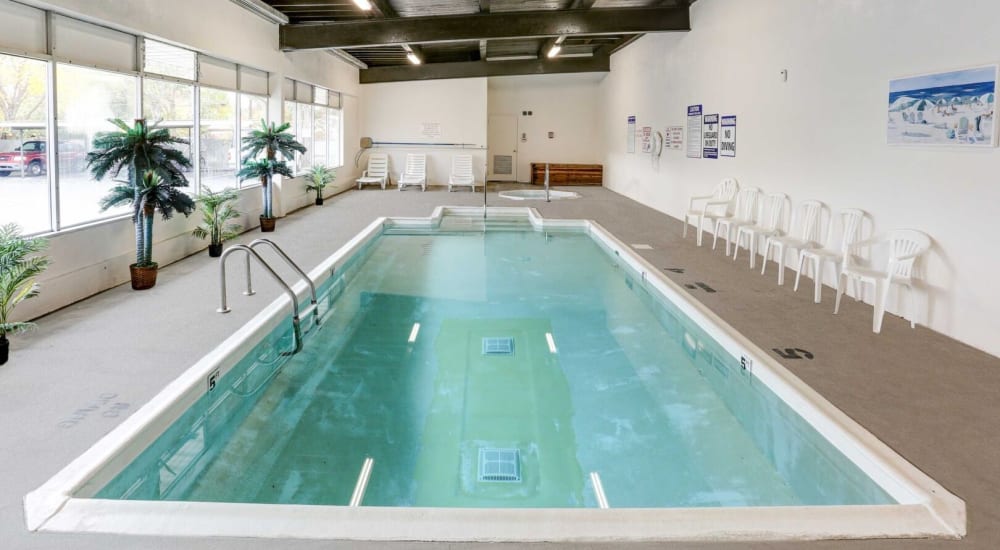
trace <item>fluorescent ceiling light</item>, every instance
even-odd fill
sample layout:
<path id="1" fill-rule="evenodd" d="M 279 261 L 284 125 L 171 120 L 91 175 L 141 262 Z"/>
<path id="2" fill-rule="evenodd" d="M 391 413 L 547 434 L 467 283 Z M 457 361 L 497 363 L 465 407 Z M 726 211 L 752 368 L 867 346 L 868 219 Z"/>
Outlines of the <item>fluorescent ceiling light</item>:
<path id="1" fill-rule="evenodd" d="M 534 60 L 539 57 L 536 55 L 512 55 L 508 56 L 503 56 L 487 57 L 486 61 L 490 62 L 499 61 L 530 60 Z"/>
<path id="2" fill-rule="evenodd" d="M 406 54 L 407 59 L 413 64 L 418 65 L 422 64 L 420 59 L 415 53 L 411 52 Z"/>
<path id="3" fill-rule="evenodd" d="M 579 53 L 563 54 L 558 57 L 562 58 L 574 58 L 593 57 L 594 54 L 591 52 L 582 52 L 584 53 Z"/>
<path id="4" fill-rule="evenodd" d="M 420 323 L 414 323 L 412 328 L 408 339 L 408 343 L 414 343 L 418 335 L 420 328 Z"/>
<path id="5" fill-rule="evenodd" d="M 367 11 L 372 9 L 372 5 L 369 0 L 354 0 L 354 3 L 361 9 Z"/>
<path id="6" fill-rule="evenodd" d="M 547 54 L 547 57 L 552 58 L 556 57 L 560 51 L 561 50 L 561 46 L 557 44 L 554 44 L 550 49 Z"/>
<path id="7" fill-rule="evenodd" d="M 550 352 L 554 354 L 557 353 L 557 349 L 552 334 L 547 332 L 545 336 Z"/>

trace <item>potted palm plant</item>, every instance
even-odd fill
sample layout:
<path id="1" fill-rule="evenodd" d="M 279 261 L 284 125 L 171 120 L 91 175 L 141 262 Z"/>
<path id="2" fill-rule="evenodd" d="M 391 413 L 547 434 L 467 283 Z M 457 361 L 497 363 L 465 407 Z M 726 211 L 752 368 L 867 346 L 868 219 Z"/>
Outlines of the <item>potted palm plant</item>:
<path id="1" fill-rule="evenodd" d="M 224 241 L 238 236 L 242 228 L 239 224 L 229 222 L 242 214 L 231 204 L 238 196 L 238 192 L 234 189 L 226 189 L 217 193 L 206 186 L 203 192 L 194 198 L 196 202 L 201 205 L 202 215 L 202 224 L 193 230 L 193 235 L 200 239 L 210 238 L 209 254 L 212 258 L 221 256 Z"/>
<path id="2" fill-rule="evenodd" d="M 246 160 L 237 175 L 240 180 L 257 179 L 268 182 L 264 187 L 264 213 L 260 217 L 262 233 L 274 231 L 276 218 L 272 217 L 269 203 L 271 198 L 270 187 L 274 175 L 281 175 L 287 177 L 293 177 L 291 170 L 285 162 L 280 160 L 270 160 L 266 158 Z"/>
<path id="3" fill-rule="evenodd" d="M 158 210 L 165 220 L 178 211 L 187 217 L 195 209 L 194 201 L 179 189 L 189 184 L 182 170 L 192 165 L 176 145 L 188 144 L 187 140 L 171 136 L 167 130 L 148 125 L 144 119 L 137 119 L 131 127 L 118 118 L 109 121 L 121 130 L 99 134 L 94 140 L 92 152 L 87 154 L 87 165 L 92 176 L 99 180 L 109 173 L 115 178 L 123 169 L 127 169 L 128 180 L 118 182 L 100 202 L 102 210 L 121 205 L 131 205 L 136 237 L 136 262 L 130 266 L 132 288 L 136 290 L 148 289 L 155 285 L 158 265 L 152 261 L 153 217 Z"/>
<path id="4" fill-rule="evenodd" d="M 24 331 L 34 327 L 33 323 L 12 321 L 11 316 L 17 305 L 23 301 L 37 296 L 41 290 L 35 278 L 44 271 L 50 262 L 46 256 L 34 255 L 46 248 L 48 243 L 44 238 L 21 237 L 19 225 L 7 224 L 0 227 L 0 365 L 6 364 L 9 356 L 9 341 L 6 335 Z"/>
<path id="5" fill-rule="evenodd" d="M 259 177 L 262 185 L 263 201 L 263 212 L 260 217 L 261 223 L 261 230 L 266 232 L 274 230 L 275 220 L 273 213 L 273 174 L 279 174 L 289 177 L 293 177 L 286 164 L 277 158 L 279 154 L 287 161 L 292 160 L 295 152 L 306 153 L 306 148 L 288 131 L 290 123 L 277 124 L 273 122 L 269 124 L 262 118 L 260 128 L 254 130 L 248 135 L 242 138 L 243 166 L 239 174 L 255 172 L 258 176 L 248 176 L 244 178 Z M 270 167 L 277 167 L 280 163 L 284 168 L 284 172 L 264 168 L 260 161 L 265 159 Z M 264 159 L 257 159 L 262 152 L 264 153 Z M 253 167 L 248 169 L 248 163 L 255 163 Z"/>
<path id="6" fill-rule="evenodd" d="M 307 184 L 306 189 L 316 192 L 315 204 L 319 206 L 323 205 L 323 191 L 327 185 L 335 179 L 337 170 L 336 168 L 331 168 L 321 165 L 315 165 L 309 171 L 308 176 L 310 183 Z"/>

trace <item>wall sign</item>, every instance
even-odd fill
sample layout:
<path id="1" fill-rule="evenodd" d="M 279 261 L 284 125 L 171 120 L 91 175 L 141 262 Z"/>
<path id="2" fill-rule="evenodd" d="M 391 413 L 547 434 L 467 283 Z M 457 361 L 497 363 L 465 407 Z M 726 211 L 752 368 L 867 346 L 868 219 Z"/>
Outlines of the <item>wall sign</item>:
<path id="1" fill-rule="evenodd" d="M 702 154 L 702 115 L 703 109 L 702 105 L 694 105 L 688 106 L 687 117 L 687 158 L 701 158 Z"/>
<path id="2" fill-rule="evenodd" d="M 651 153 L 653 149 L 652 136 L 652 127 L 646 126 L 641 128 L 640 134 L 641 150 L 644 153 Z"/>
<path id="3" fill-rule="evenodd" d="M 704 158 L 713 159 L 717 159 L 719 155 L 719 114 L 706 114 L 704 117 L 703 142 L 703 154 Z"/>
<path id="4" fill-rule="evenodd" d="M 719 152 L 722 157 L 736 157 L 736 115 L 721 116 L 721 133 L 719 141 Z"/>
<path id="5" fill-rule="evenodd" d="M 665 148 L 672 150 L 681 150 L 683 147 L 683 142 L 684 128 L 681 124 L 676 126 L 669 126 L 665 128 L 665 142 L 664 144 Z"/>
<path id="6" fill-rule="evenodd" d="M 628 116 L 627 128 L 627 132 L 626 153 L 635 153 L 636 125 L 636 116 Z"/>
<path id="7" fill-rule="evenodd" d="M 420 132 L 421 136 L 425 138 L 432 139 L 441 137 L 441 126 L 439 122 L 421 122 L 421 128 Z"/>

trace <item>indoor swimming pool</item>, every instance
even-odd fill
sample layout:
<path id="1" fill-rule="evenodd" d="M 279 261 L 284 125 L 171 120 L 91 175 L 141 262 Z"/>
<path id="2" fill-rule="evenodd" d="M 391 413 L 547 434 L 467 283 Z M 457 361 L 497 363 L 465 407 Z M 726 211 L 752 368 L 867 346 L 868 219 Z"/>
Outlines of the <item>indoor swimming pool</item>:
<path id="1" fill-rule="evenodd" d="M 280 298 L 212 355 L 193 367 L 156 399 L 26 500 L 29 523 L 42 530 L 408 540 L 555 540 L 869 537 L 874 536 L 956 536 L 964 527 L 964 505 L 842 414 L 599 227 L 589 222 L 543 220 L 529 209 L 500 209 L 485 221 L 470 208 L 445 210 L 428 219 L 382 219 L 311 273 L 317 285 L 318 305 L 303 315 L 301 335 L 291 329 L 288 298 Z"/>

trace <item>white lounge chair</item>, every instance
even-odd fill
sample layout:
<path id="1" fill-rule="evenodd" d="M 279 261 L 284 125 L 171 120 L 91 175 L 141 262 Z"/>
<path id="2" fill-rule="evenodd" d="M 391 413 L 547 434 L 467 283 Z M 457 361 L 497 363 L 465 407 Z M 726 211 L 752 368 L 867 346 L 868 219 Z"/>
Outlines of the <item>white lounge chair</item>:
<path id="1" fill-rule="evenodd" d="M 384 153 L 373 153 L 369 156 L 367 169 L 363 173 L 361 178 L 357 179 L 358 189 L 360 190 L 364 184 L 379 184 L 384 191 L 389 180 L 388 159 L 388 155 Z"/>
<path id="2" fill-rule="evenodd" d="M 858 282 L 872 284 L 875 288 L 873 327 L 873 332 L 879 333 L 888 301 L 889 287 L 893 284 L 899 284 L 907 287 L 909 296 L 909 317 L 911 328 L 915 328 L 913 291 L 912 287 L 913 266 L 916 259 L 930 248 L 931 240 L 926 234 L 915 230 L 902 229 L 890 232 L 885 239 L 872 239 L 855 243 L 851 249 L 874 245 L 887 245 L 889 253 L 886 269 L 882 271 L 852 264 L 850 254 L 846 254 L 842 269 L 838 276 L 837 292 L 834 313 L 838 313 L 841 299 L 848 279 Z M 860 293 L 854 297 L 860 300 Z"/>
<path id="3" fill-rule="evenodd" d="M 456 155 L 452 157 L 452 169 L 448 184 L 448 191 L 451 192 L 453 186 L 470 186 L 473 192 L 475 192 L 475 180 L 473 172 L 473 162 L 472 155 Z"/>
<path id="4" fill-rule="evenodd" d="M 422 191 L 426 190 L 426 154 L 407 154 L 405 168 L 398 180 L 397 184 L 400 192 L 407 186 L 420 186 Z"/>
<path id="5" fill-rule="evenodd" d="M 696 242 L 699 247 L 702 243 L 702 227 L 705 219 L 709 220 L 710 226 L 714 226 L 714 221 L 721 217 L 726 217 L 730 215 L 729 211 L 739 187 L 737 180 L 733 177 L 721 180 L 712 195 L 694 196 L 689 199 L 689 208 L 685 214 L 682 238 L 686 238 L 689 223 L 692 219 L 696 220 Z M 700 207 L 696 207 L 696 202 L 703 201 Z"/>

